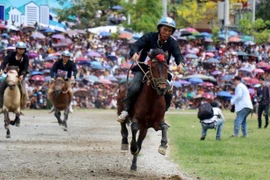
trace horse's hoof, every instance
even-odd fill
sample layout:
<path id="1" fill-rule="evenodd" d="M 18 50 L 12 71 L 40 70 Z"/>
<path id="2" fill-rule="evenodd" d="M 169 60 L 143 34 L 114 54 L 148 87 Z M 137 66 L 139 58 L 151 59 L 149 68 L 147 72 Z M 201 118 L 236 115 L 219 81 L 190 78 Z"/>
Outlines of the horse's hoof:
<path id="1" fill-rule="evenodd" d="M 160 145 L 158 151 L 161 155 L 165 155 L 166 153 L 166 151 L 167 147 L 161 146 Z"/>
<path id="2" fill-rule="evenodd" d="M 16 127 L 20 127 L 20 123 L 16 123 L 16 125 L 15 123 Z"/>
<path id="3" fill-rule="evenodd" d="M 128 150 L 128 148 L 129 144 L 121 144 L 121 150 Z"/>
<path id="4" fill-rule="evenodd" d="M 67 128 L 65 127 L 62 129 L 65 131 L 67 131 Z"/>
<path id="5" fill-rule="evenodd" d="M 135 165 L 131 165 L 130 170 L 132 171 L 136 171 L 137 170 L 137 166 Z"/>
<path id="6" fill-rule="evenodd" d="M 6 138 L 11 138 L 11 135 L 6 135 Z"/>

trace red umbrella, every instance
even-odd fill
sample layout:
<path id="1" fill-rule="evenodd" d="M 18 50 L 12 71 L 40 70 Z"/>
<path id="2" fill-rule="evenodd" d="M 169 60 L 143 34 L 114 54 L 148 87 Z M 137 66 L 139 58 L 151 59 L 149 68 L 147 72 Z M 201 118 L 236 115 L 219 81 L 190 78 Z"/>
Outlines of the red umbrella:
<path id="1" fill-rule="evenodd" d="M 31 77 L 31 80 L 36 81 L 45 81 L 45 77 L 41 75 L 35 75 Z"/>
<path id="2" fill-rule="evenodd" d="M 0 29 L 7 29 L 7 28 L 4 24 L 0 24 Z"/>
<path id="3" fill-rule="evenodd" d="M 247 83 L 252 85 L 259 84 L 259 80 L 255 78 L 252 78 L 246 81 Z"/>
<path id="4" fill-rule="evenodd" d="M 75 59 L 77 60 L 75 61 L 85 61 L 90 60 L 85 57 L 79 57 Z"/>

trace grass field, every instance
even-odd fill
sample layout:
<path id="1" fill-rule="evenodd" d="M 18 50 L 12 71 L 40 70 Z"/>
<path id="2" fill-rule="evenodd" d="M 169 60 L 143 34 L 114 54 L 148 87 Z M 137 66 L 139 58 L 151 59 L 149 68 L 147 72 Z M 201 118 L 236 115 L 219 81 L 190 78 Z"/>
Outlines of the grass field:
<path id="1" fill-rule="evenodd" d="M 248 138 L 229 138 L 233 133 L 233 124 L 236 114 L 228 112 L 223 112 L 226 119 L 223 129 L 221 141 L 216 141 L 215 138 L 216 131 L 213 129 L 208 130 L 207 136 L 204 141 L 200 141 L 201 133 L 201 127 L 195 111 L 181 111 L 184 113 L 176 114 L 172 113 L 166 115 L 167 122 L 170 124 L 169 133 L 169 143 L 172 157 L 186 173 L 195 177 L 195 178 L 215 180 L 259 180 L 270 179 L 270 128 L 266 129 L 257 129 L 257 118 L 255 114 L 252 118 L 248 117 Z M 263 119 L 263 127 L 264 125 L 264 117 Z M 242 133 L 239 134 L 241 137 Z"/>

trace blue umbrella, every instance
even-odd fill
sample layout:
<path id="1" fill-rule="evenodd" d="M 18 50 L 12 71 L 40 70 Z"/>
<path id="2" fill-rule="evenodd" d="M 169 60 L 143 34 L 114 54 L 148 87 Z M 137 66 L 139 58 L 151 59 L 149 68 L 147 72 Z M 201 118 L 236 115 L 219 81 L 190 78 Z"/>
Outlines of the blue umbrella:
<path id="1" fill-rule="evenodd" d="M 136 34 L 132 37 L 135 39 L 139 39 L 142 35 L 140 34 Z"/>
<path id="2" fill-rule="evenodd" d="M 96 61 L 92 61 L 91 64 L 91 68 L 94 69 L 103 69 L 103 67 L 101 63 L 102 62 Z"/>
<path id="3" fill-rule="evenodd" d="M 175 81 L 173 84 L 173 86 L 177 88 L 182 87 L 182 85 L 180 81 Z"/>
<path id="4" fill-rule="evenodd" d="M 190 54 L 192 53 L 185 55 L 185 58 L 197 59 L 199 57 L 195 54 Z"/>
<path id="5" fill-rule="evenodd" d="M 105 79 L 116 82 L 120 81 L 116 78 L 117 77 L 112 76 L 106 76 Z"/>
<path id="6" fill-rule="evenodd" d="M 113 6 L 112 9 L 115 10 L 121 10 L 125 9 L 121 6 L 117 5 L 118 6 Z"/>
<path id="7" fill-rule="evenodd" d="M 246 52 L 240 51 L 236 53 L 238 54 L 236 55 L 241 56 L 247 56 L 248 54 Z"/>
<path id="8" fill-rule="evenodd" d="M 87 75 L 89 76 L 85 76 L 84 78 L 86 81 L 93 82 L 99 82 L 99 78 L 97 76 L 91 75 Z"/>
<path id="9" fill-rule="evenodd" d="M 191 78 L 190 77 L 189 82 L 193 84 L 198 84 L 203 83 L 203 80 L 199 78 Z"/>
<path id="10" fill-rule="evenodd" d="M 55 33 L 56 31 L 52 29 L 48 28 L 43 31 L 45 33 Z"/>
<path id="11" fill-rule="evenodd" d="M 107 32 L 108 31 L 104 31 L 99 34 L 99 35 L 103 37 L 107 37 L 111 36 L 111 33 Z"/>
<path id="12" fill-rule="evenodd" d="M 230 92 L 225 91 L 221 91 L 217 93 L 217 96 L 222 97 L 226 97 L 231 98 L 232 96 Z"/>
<path id="13" fill-rule="evenodd" d="M 31 76 L 38 75 L 43 75 L 43 72 L 37 71 L 32 71 L 31 74 Z"/>
<path id="14" fill-rule="evenodd" d="M 229 74 L 226 75 L 221 77 L 222 80 L 226 81 L 230 81 L 235 77 L 232 75 L 227 75 Z"/>
<path id="15" fill-rule="evenodd" d="M 7 33 L 3 33 L 2 35 L 1 33 L 1 37 L 7 38 L 11 38 L 10 37 Z"/>
<path id="16" fill-rule="evenodd" d="M 220 61 L 215 58 L 211 58 L 207 60 L 206 59 L 205 63 L 220 63 L 218 62 Z"/>
<path id="17" fill-rule="evenodd" d="M 58 57 L 53 55 L 51 56 L 46 56 L 48 57 L 44 58 L 44 61 L 46 61 L 58 59 Z"/>
<path id="18" fill-rule="evenodd" d="M 109 55 L 106 57 L 112 61 L 116 61 L 117 59 L 117 57 L 115 56 Z"/>

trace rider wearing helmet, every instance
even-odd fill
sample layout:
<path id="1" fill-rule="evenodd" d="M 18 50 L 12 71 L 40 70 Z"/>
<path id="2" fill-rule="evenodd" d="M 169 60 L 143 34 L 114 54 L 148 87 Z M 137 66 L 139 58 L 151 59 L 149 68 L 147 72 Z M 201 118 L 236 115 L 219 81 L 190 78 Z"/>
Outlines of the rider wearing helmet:
<path id="1" fill-rule="evenodd" d="M 184 59 L 180 51 L 178 44 L 171 36 L 176 29 L 176 23 L 172 18 L 168 17 L 164 17 L 157 23 L 157 28 L 158 32 L 150 32 L 145 34 L 140 38 L 131 46 L 130 53 L 131 60 L 135 62 L 139 61 L 140 62 L 144 62 L 147 56 L 148 52 L 152 49 L 159 48 L 168 53 L 167 63 L 169 64 L 170 57 L 173 56 L 176 64 L 178 65 L 177 70 L 181 73 L 183 73 Z M 142 85 L 142 81 L 144 74 L 140 71 L 136 71 L 132 81 L 128 90 L 128 93 L 125 99 L 125 110 L 119 115 L 117 120 L 120 122 L 124 121 L 132 107 L 132 103 L 135 102 L 136 98 L 141 90 Z M 172 93 L 167 93 L 165 96 L 166 106 L 166 110 L 168 109 L 171 103 L 172 97 Z M 140 57 L 138 54 L 140 51 Z"/>
<path id="2" fill-rule="evenodd" d="M 77 74 L 77 68 L 75 63 L 71 60 L 70 61 L 71 54 L 68 50 L 62 52 L 62 58 L 55 62 L 50 71 L 51 81 L 54 81 L 56 76 L 59 76 L 64 77 L 64 79 L 70 80 L 65 82 L 68 83 L 68 86 L 71 87 L 70 84 L 70 82 L 71 81 L 72 82 L 74 81 Z M 68 92 L 72 93 L 72 88 L 69 88 L 68 91 Z M 54 111 L 54 107 L 53 106 L 50 112 L 52 112 Z M 70 107 L 70 112 L 72 112 L 71 105 Z"/>
<path id="3" fill-rule="evenodd" d="M 16 45 L 16 51 L 14 52 L 9 53 L 4 59 L 4 60 L 1 65 L 0 70 L 0 75 L 4 71 L 7 65 L 10 66 L 17 66 L 19 69 L 19 73 L 18 71 L 19 77 L 22 83 L 19 84 L 20 89 L 23 96 L 23 100 L 21 103 L 21 108 L 24 108 L 26 104 L 27 97 L 27 93 L 26 93 L 24 81 L 23 81 L 28 72 L 29 60 L 28 56 L 26 53 L 26 49 L 27 47 L 25 43 L 23 42 L 18 42 Z M 7 86 L 7 82 L 5 80 L 1 83 L 0 92 L 0 107 L 2 110 L 3 106 L 3 97 L 4 91 Z"/>

